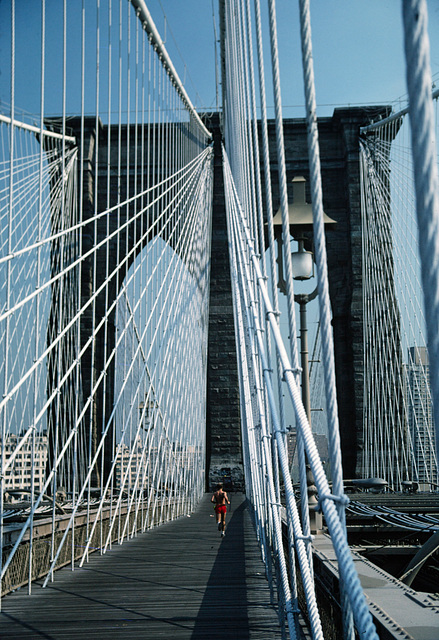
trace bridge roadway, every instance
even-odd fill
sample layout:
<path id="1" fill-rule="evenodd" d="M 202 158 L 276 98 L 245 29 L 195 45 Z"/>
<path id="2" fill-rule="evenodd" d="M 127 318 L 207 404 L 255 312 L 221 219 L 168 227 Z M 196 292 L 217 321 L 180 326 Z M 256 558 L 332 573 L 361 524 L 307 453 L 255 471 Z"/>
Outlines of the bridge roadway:
<path id="1" fill-rule="evenodd" d="M 162 638 L 208 640 L 226 637 L 230 640 L 279 640 L 281 636 L 276 611 L 270 604 L 270 594 L 250 514 L 243 494 L 233 494 L 226 535 L 221 538 L 216 526 L 210 497 L 206 495 L 194 514 L 153 529 L 120 546 L 115 546 L 103 556 L 92 554 L 88 563 L 82 569 L 62 569 L 56 573 L 54 582 L 44 589 L 40 588 L 41 580 L 33 586 L 32 596 L 28 596 L 26 587 L 3 598 L 0 619 L 0 639 L 43 638 L 47 640 L 90 639 L 158 640 Z"/>

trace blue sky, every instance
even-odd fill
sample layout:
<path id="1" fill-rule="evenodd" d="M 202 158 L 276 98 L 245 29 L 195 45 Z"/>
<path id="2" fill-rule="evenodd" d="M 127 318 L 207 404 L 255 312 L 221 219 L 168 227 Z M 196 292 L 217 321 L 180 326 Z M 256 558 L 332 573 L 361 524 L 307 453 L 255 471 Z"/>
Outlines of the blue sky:
<path id="1" fill-rule="evenodd" d="M 396 0 L 312 0 L 311 13 L 317 100 L 320 115 L 330 115 L 335 106 L 362 104 L 388 104 L 406 98 L 406 89 L 401 2 Z M 179 50 L 190 72 L 190 78 L 186 75 L 186 85 L 191 98 L 200 104 L 191 82 L 195 85 L 203 106 L 215 107 L 214 37 L 211 0 L 149 0 L 148 5 L 159 30 L 163 35 L 166 15 L 167 29 L 166 43 L 179 73 L 184 74 L 184 66 L 172 40 L 172 34 L 178 42 Z M 304 116 L 299 25 L 297 0 L 278 0 L 277 9 L 282 97 L 285 115 L 292 117 Z M 439 0 L 428 1 L 432 73 L 439 87 Z M 266 75 L 270 66 L 268 55 L 269 40 L 267 32 L 264 45 L 266 57 Z M 267 17 L 266 1 L 260 0 L 263 19 Z M 273 100 L 267 89 L 267 103 L 272 106 Z M 218 28 L 217 0 L 213 1 Z"/>
<path id="2" fill-rule="evenodd" d="M 401 98 L 401 107 L 406 95 L 405 66 L 403 50 L 401 4 L 400 0 L 312 0 L 311 7 L 317 102 L 319 106 L 318 115 L 330 115 L 335 106 L 368 104 L 394 104 Z M 188 94 L 198 109 L 215 108 L 216 104 L 213 12 L 218 26 L 217 0 L 147 0 L 147 4 L 177 70 L 185 84 Z M 278 0 L 277 6 L 282 94 L 285 117 L 300 117 L 304 116 L 303 93 L 297 0 Z M 40 0 L 21 0 L 16 2 L 17 24 L 17 106 L 32 112 L 38 111 L 38 100 L 31 101 L 31 96 L 38 96 L 38 55 L 30 54 L 31 46 L 38 43 Z M 0 0 L 0 107 L 4 112 L 9 96 L 9 48 L 10 0 Z M 432 75 L 439 86 L 439 0 L 428 1 Z M 45 0 L 48 19 L 47 38 L 47 50 L 62 44 L 62 0 Z M 75 39 L 80 24 L 81 0 L 68 0 L 68 37 Z M 48 80 L 55 86 L 56 78 L 60 78 L 60 56 L 55 56 L 49 62 Z M 267 36 L 264 43 L 266 56 L 265 66 L 267 77 L 270 66 L 268 55 L 269 42 Z M 53 113 L 60 113 L 60 98 L 46 108 Z M 261 0 L 263 20 L 267 21 L 266 0 Z M 273 105 L 271 89 L 267 86 L 267 104 Z M 94 2 L 86 2 L 87 10 L 94 14 Z M 79 84 L 74 91 L 79 96 Z"/>
<path id="3" fill-rule="evenodd" d="M 406 87 L 400 0 L 312 0 L 311 9 L 318 116 L 328 116 L 338 106 L 377 104 L 393 104 L 396 109 L 405 107 Z M 201 110 L 215 108 L 216 102 L 213 12 L 218 25 L 218 0 L 167 0 L 146 0 L 149 9 L 177 70 L 195 106 Z M 32 114 L 39 113 L 39 42 L 40 0 L 17 0 L 16 103 L 17 110 L 22 109 Z M 285 117 L 304 117 L 304 108 L 297 0 L 277 0 L 277 6 L 283 110 Z M 46 0 L 47 20 L 46 45 L 48 50 L 45 115 L 61 115 L 62 0 Z M 0 0 L 0 111 L 9 115 L 10 57 L 10 0 Z M 439 0 L 430 0 L 428 4 L 432 75 L 439 87 Z M 80 56 L 75 54 L 68 61 L 69 95 L 68 113 L 79 113 L 80 82 L 77 70 Z M 68 37 L 77 47 L 80 40 L 81 0 L 68 0 Z M 88 44 L 93 51 L 93 20 L 95 1 L 85 0 L 90 18 Z M 267 31 L 265 30 L 265 66 L 267 75 L 270 68 Z M 94 114 L 94 93 L 91 89 L 86 112 Z M 92 89 L 95 69 L 89 64 L 86 78 Z M 261 0 L 263 19 L 267 22 L 266 0 Z M 268 87 L 267 103 L 273 105 L 272 95 Z M 123 0 L 122 6 L 126 16 L 129 4 Z M 106 52 L 102 51 L 102 63 L 104 68 Z M 113 7 L 118 7 L 119 1 L 113 0 Z M 104 96 L 100 106 L 105 110 Z"/>

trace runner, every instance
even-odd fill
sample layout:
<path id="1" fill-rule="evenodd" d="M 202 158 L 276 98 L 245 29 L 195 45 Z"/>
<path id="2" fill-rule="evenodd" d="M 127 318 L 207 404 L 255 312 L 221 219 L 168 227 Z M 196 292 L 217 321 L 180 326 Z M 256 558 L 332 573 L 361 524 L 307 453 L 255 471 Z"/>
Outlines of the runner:
<path id="1" fill-rule="evenodd" d="M 217 519 L 218 530 L 221 531 L 221 537 L 225 537 L 225 524 L 226 514 L 227 510 L 226 503 L 230 505 L 230 502 L 228 498 L 227 493 L 223 491 L 223 486 L 220 482 L 216 487 L 216 490 L 212 496 L 211 501 L 213 503 L 215 503 L 215 511 Z"/>

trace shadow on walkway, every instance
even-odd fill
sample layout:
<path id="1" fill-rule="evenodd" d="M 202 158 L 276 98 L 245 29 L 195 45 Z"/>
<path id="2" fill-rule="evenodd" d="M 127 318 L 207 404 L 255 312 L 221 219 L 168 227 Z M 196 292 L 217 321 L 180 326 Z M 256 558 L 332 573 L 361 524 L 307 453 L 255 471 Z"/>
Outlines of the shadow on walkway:
<path id="1" fill-rule="evenodd" d="M 45 590 L 34 584 L 32 596 L 28 597 L 26 587 L 3 598 L 0 619 L 0 638 L 11 640 L 77 640 L 81 638 L 99 640 L 158 640 L 162 638 L 177 640 L 279 640 L 280 634 L 276 612 L 270 604 L 270 595 L 253 526 L 245 498 L 242 494 L 234 494 L 232 508 L 228 514 L 226 536 L 221 538 L 217 528 L 209 495 L 205 496 L 193 514 L 144 533 L 120 546 L 116 545 L 104 555 L 92 554 L 88 563 L 72 572 L 66 568 L 56 572 L 54 581 Z"/>
<path id="2" fill-rule="evenodd" d="M 225 636 L 229 639 L 235 638 L 245 640 L 249 638 L 248 605 L 246 590 L 246 578 L 245 539 L 243 535 L 246 503 L 242 502 L 228 517 L 226 536 L 222 540 L 209 578 L 206 587 L 205 593 L 195 623 L 192 640 L 203 640 Z"/>
<path id="3" fill-rule="evenodd" d="M 274 608 L 270 603 L 270 593 L 263 566 L 253 524 L 245 497 L 238 494 L 232 497 L 232 509 L 228 514 L 226 536 L 221 541 L 206 587 L 205 592 L 195 623 L 191 640 L 215 640 L 226 637 L 230 640 L 275 640 L 281 637 L 277 616 Z"/>

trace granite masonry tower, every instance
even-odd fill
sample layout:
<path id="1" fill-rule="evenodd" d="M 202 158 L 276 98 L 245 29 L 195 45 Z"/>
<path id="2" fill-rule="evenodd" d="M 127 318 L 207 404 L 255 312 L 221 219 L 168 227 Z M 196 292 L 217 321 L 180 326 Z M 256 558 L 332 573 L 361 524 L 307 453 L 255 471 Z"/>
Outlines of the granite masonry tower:
<path id="1" fill-rule="evenodd" d="M 320 118 L 318 122 L 324 211 L 337 222 L 336 229 L 327 234 L 327 250 L 330 296 L 332 307 L 337 390 L 344 473 L 345 477 L 356 477 L 362 450 L 363 388 L 362 248 L 359 146 L 360 127 L 367 125 L 374 117 L 387 115 L 389 108 L 377 107 L 336 109 L 331 117 Z M 241 424 L 237 359 L 236 354 L 222 164 L 220 114 L 205 115 L 206 124 L 214 136 L 214 182 L 207 392 L 207 414 L 206 491 L 220 479 L 230 478 L 235 489 L 244 488 L 241 442 Z M 292 200 L 292 179 L 302 175 L 307 181 L 307 201 L 310 202 L 308 157 L 306 123 L 304 119 L 285 119 L 284 131 L 288 196 Z M 91 117 L 87 122 L 84 144 L 84 215 L 94 210 L 93 193 L 95 120 Z M 268 125 L 273 192 L 273 210 L 277 211 L 279 204 L 275 126 L 271 120 Z M 102 420 L 103 406 L 108 412 L 113 403 L 114 384 L 111 379 L 105 388 L 107 397 L 97 397 L 91 410 L 93 423 Z M 82 296 L 90 290 L 89 281 L 94 275 L 86 262 L 83 268 Z M 98 335 L 94 368 L 102 367 L 105 346 Z M 87 370 L 87 353 L 81 364 L 83 381 L 91 380 L 92 372 Z M 100 156 L 105 158 L 106 133 L 101 131 Z M 104 452 L 105 466 L 110 464 L 110 451 Z M 99 201 L 105 201 L 107 194 L 99 192 Z M 120 180 L 124 191 L 127 180 L 123 175 Z M 83 237 L 84 251 L 91 240 Z M 114 335 L 106 338 L 113 345 Z M 136 140 L 132 130 L 130 140 Z M 71 121 L 72 128 L 78 123 Z"/>

